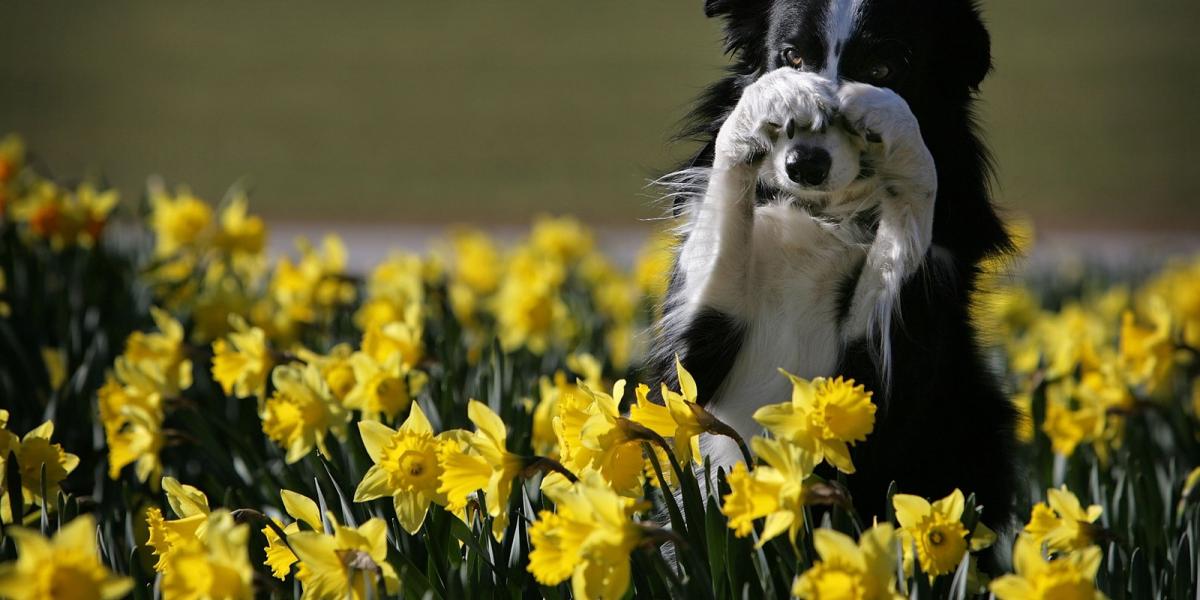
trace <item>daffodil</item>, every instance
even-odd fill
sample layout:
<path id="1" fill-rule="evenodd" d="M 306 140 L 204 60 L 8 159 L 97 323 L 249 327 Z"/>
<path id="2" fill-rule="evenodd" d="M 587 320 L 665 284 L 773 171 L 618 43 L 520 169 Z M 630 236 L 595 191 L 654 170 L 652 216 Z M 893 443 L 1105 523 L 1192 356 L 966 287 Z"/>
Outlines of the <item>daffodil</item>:
<path id="1" fill-rule="evenodd" d="M 216 340 L 213 344 L 212 374 L 215 381 L 219 383 L 226 394 L 241 397 L 255 396 L 262 401 L 265 390 L 267 377 L 271 370 L 273 363 L 267 344 L 265 331 L 257 327 L 250 327 L 239 317 L 235 316 L 229 320 L 235 330 L 225 338 Z"/>
<path id="2" fill-rule="evenodd" d="M 698 418 L 697 407 L 698 389 L 693 377 L 676 357 L 675 365 L 681 392 L 673 392 L 664 384 L 661 388 L 661 394 L 666 406 L 655 404 L 648 399 L 648 388 L 640 385 L 635 392 L 637 402 L 630 410 L 630 418 L 664 437 L 672 438 L 674 452 L 679 461 L 685 465 L 693 461 L 697 464 L 702 464 L 699 449 L 699 435 L 706 430 Z"/>
<path id="3" fill-rule="evenodd" d="M 1103 557 L 1099 547 L 1092 547 L 1049 560 L 1043 555 L 1040 543 L 1028 535 L 1020 535 L 1014 547 L 1013 560 L 1016 573 L 1000 577 L 989 584 L 989 590 L 1000 600 L 1047 600 L 1070 599 L 1104 600 L 1106 596 L 1096 589 L 1094 582 Z"/>
<path id="4" fill-rule="evenodd" d="M 8 527 L 5 532 L 15 542 L 18 555 L 16 562 L 0 565 L 0 596 L 17 600 L 45 600 L 91 598 L 102 600 L 112 600 L 126 596 L 133 588 L 134 583 L 130 578 L 117 576 L 110 571 L 101 559 L 96 544 L 96 522 L 91 515 L 81 515 L 65 525 L 49 540 L 37 532 L 19 527 Z"/>
<path id="5" fill-rule="evenodd" d="M 498 333 L 502 347 L 509 352 L 523 347 L 535 354 L 541 355 L 554 343 L 569 339 L 573 334 L 566 305 L 561 298 L 561 286 L 565 279 L 565 269 L 561 263 L 526 249 L 514 255 L 500 288 L 491 299 L 491 308 L 496 317 Z"/>
<path id="6" fill-rule="evenodd" d="M 396 431 L 376 421 L 361 421 L 358 425 L 363 444 L 374 465 L 368 470 L 355 491 L 354 502 L 363 502 L 384 497 L 392 497 L 396 515 L 404 529 L 414 535 L 420 530 L 431 502 L 446 504 L 446 499 L 438 490 L 441 485 L 442 468 L 438 459 L 441 444 L 450 438 L 446 433 L 436 437 L 429 422 L 419 404 L 413 403 L 406 421 Z"/>
<path id="7" fill-rule="evenodd" d="M 725 496 L 722 511 L 729 518 L 728 525 L 739 538 L 751 534 L 756 519 L 767 518 L 758 543 L 759 547 L 786 531 L 793 544 L 804 525 L 805 480 L 810 476 L 818 461 L 815 455 L 798 445 L 785 440 L 756 437 L 751 442 L 752 450 L 766 464 L 748 471 L 744 462 L 736 463 L 727 480 L 732 491 Z"/>
<path id="8" fill-rule="evenodd" d="M 776 436 L 803 446 L 819 458 L 828 461 L 843 473 L 851 474 L 855 472 L 848 446 L 864 440 L 873 429 L 876 407 L 871 400 L 872 394 L 852 380 L 819 378 L 809 381 L 782 371 L 791 380 L 793 387 L 791 402 L 765 406 L 754 412 L 754 419 Z"/>
<path id="9" fill-rule="evenodd" d="M 182 540 L 165 559 L 162 569 L 162 593 L 164 597 L 193 600 L 220 599 L 254 599 L 253 570 L 247 554 L 248 525 L 236 523 L 231 513 L 222 509 L 204 515 L 204 538 L 194 537 Z"/>
<path id="10" fill-rule="evenodd" d="M 396 321 L 371 327 L 365 331 L 361 345 L 363 352 L 378 363 L 384 364 L 395 361 L 407 368 L 413 368 L 420 362 L 424 354 L 421 319 L 419 306 L 413 305 L 404 321 Z"/>
<path id="11" fill-rule="evenodd" d="M 284 489 L 280 494 L 285 510 L 295 521 L 285 526 L 277 522 L 286 537 L 301 531 L 299 524 L 304 522 L 311 530 L 322 531 L 324 526 L 316 502 L 300 493 Z M 272 575 L 281 580 L 285 579 L 297 558 L 288 544 L 279 535 L 273 527 L 267 526 L 261 530 L 268 543 L 265 549 L 266 559 L 264 564 L 271 568 Z"/>
<path id="12" fill-rule="evenodd" d="M 186 247 L 196 244 L 207 231 L 213 219 L 211 207 L 185 189 L 180 189 L 174 197 L 162 192 L 152 193 L 150 199 L 152 211 L 150 223 L 156 237 L 156 256 L 167 257 Z"/>
<path id="13" fill-rule="evenodd" d="M 161 481 L 161 486 L 167 495 L 168 502 L 177 519 L 167 520 L 159 508 L 153 507 L 147 510 L 146 515 L 149 532 L 148 543 L 158 560 L 154 568 L 160 572 L 165 571 L 174 553 L 179 551 L 207 531 L 208 516 L 211 511 L 205 494 L 193 486 L 182 484 L 172 477 L 164 477 Z"/>
<path id="14" fill-rule="evenodd" d="M 104 430 L 109 456 L 109 477 L 116 480 L 123 468 L 134 463 L 137 480 L 144 482 L 157 478 L 161 470 L 160 452 L 164 444 L 162 400 L 159 390 L 137 371 L 127 367 L 123 359 L 118 358 L 116 372 L 108 374 L 104 383 L 97 393 L 99 413 Z"/>
<path id="15" fill-rule="evenodd" d="M 1039 503 L 1034 506 L 1029 523 L 1023 531 L 1039 543 L 1045 542 L 1051 551 L 1068 552 L 1084 549 L 1094 544 L 1098 530 L 1094 524 L 1104 511 L 1099 505 L 1091 505 L 1084 509 L 1077 497 L 1064 486 L 1059 489 L 1050 488 L 1047 492 L 1048 503 Z"/>
<path id="16" fill-rule="evenodd" d="M 556 504 L 556 512 L 542 510 L 528 531 L 532 549 L 529 555 L 528 570 L 540 584 L 553 586 L 571 578 L 574 597 L 605 600 L 622 598 L 628 588 L 630 579 L 630 554 L 643 537 L 643 530 L 632 518 L 646 508 L 645 504 L 620 495 L 613 491 L 599 473 L 590 470 L 581 473 L 578 483 L 546 491 L 547 496 Z"/>
<path id="17" fill-rule="evenodd" d="M 19 449 L 20 441 L 19 437 L 7 429 L 8 422 L 10 415 L 9 411 L 0 408 L 0 472 L 7 474 L 7 466 L 10 454 L 15 454 Z M 6 476 L 0 480 L 0 517 L 5 523 L 13 522 L 10 499 L 8 495 Z M 18 515 L 19 518 L 24 515 Z"/>
<path id="18" fill-rule="evenodd" d="M 921 497 L 905 494 L 897 494 L 892 498 L 896 517 L 899 524 L 906 571 L 911 571 L 914 545 L 922 571 L 931 578 L 952 572 L 957 568 L 969 548 L 973 551 L 984 548 L 994 542 L 995 534 L 980 522 L 972 534 L 961 523 L 965 502 L 961 491 L 956 489 L 949 495 L 931 504 Z"/>
<path id="19" fill-rule="evenodd" d="M 47 421 L 25 434 L 15 450 L 25 502 L 43 506 L 48 510 L 54 510 L 61 483 L 79 464 L 80 460 L 76 455 L 66 452 L 60 444 L 50 442 L 54 432 L 54 422 Z M 47 497 L 43 499 L 43 491 Z"/>
<path id="20" fill-rule="evenodd" d="M 1175 347 L 1172 338 L 1172 329 L 1171 316 L 1165 302 L 1159 300 L 1149 303 L 1151 327 L 1147 328 L 1139 325 L 1133 311 L 1126 311 L 1122 316 L 1119 349 L 1121 363 L 1131 385 L 1144 387 L 1147 393 L 1154 394 L 1167 380 L 1173 367 Z"/>
<path id="21" fill-rule="evenodd" d="M 385 417 L 389 420 L 410 407 L 413 398 L 424 386 L 427 379 L 423 372 L 409 369 L 402 361 L 402 356 L 398 353 L 392 354 L 382 364 L 366 353 L 359 352 L 350 356 L 349 363 L 353 373 L 354 385 L 344 398 L 344 404 L 348 408 L 360 411 L 364 419 L 375 420 Z"/>
<path id="22" fill-rule="evenodd" d="M 643 467 L 643 453 L 639 441 L 631 438 L 618 424 L 620 398 L 624 392 L 625 381 L 617 381 L 611 394 L 592 390 L 581 382 L 576 383 L 579 392 L 563 395 L 558 399 L 553 423 L 562 464 L 572 472 L 578 473 L 588 468 L 598 471 L 618 492 L 631 497 L 640 496 Z M 564 485 L 565 479 L 559 474 L 553 473 L 543 479 L 542 487 Z"/>
<path id="23" fill-rule="evenodd" d="M 468 417 L 477 429 L 466 440 L 467 451 L 458 444 L 443 444 L 440 455 L 440 460 L 443 470 L 438 492 L 446 496 L 448 510 L 458 513 L 464 509 L 469 497 L 478 490 L 483 490 L 488 514 L 493 518 L 492 534 L 497 540 L 501 540 L 508 524 L 508 505 L 513 483 L 523 466 L 521 457 L 506 451 L 507 429 L 503 421 L 486 405 L 472 399 L 468 403 Z"/>
<path id="24" fill-rule="evenodd" d="M 1083 404 L 1075 408 L 1071 407 L 1076 382 L 1069 378 L 1064 378 L 1048 385 L 1046 389 L 1045 415 L 1042 430 L 1049 437 L 1054 453 L 1064 456 L 1070 456 L 1079 444 L 1095 440 L 1104 430 L 1105 420 L 1102 408 L 1094 405 Z"/>
<path id="25" fill-rule="evenodd" d="M 333 398 L 332 394 L 316 366 L 295 364 L 276 367 L 272 373 L 272 381 L 276 390 L 263 406 L 262 428 L 267 437 L 286 450 L 286 461 L 290 464 L 298 461 L 316 447 L 322 455 L 328 457 L 324 438 L 330 433 L 344 439 L 346 424 L 350 416 L 343 406 Z"/>
<path id="26" fill-rule="evenodd" d="M 244 256 L 253 256 L 263 252 L 266 240 L 266 230 L 265 223 L 260 217 L 248 214 L 248 202 L 244 193 L 237 193 L 219 213 L 219 228 L 213 241 L 213 246 L 227 253 L 236 260 Z"/>
<path id="27" fill-rule="evenodd" d="M 823 528 L 814 531 L 813 544 L 821 559 L 797 578 L 791 593 L 802 600 L 848 599 L 865 600 L 899 600 L 905 597 L 896 590 L 895 555 L 895 531 L 891 524 L 877 524 L 861 534 L 857 545 L 852 538 L 838 531 Z"/>
<path id="28" fill-rule="evenodd" d="M 316 531 L 304 531 L 288 535 L 288 540 L 300 561 L 297 577 L 303 588 L 302 599 L 349 598 L 353 600 L 381 597 L 377 589 L 380 578 L 384 585 L 384 592 L 390 596 L 397 594 L 399 587 L 398 575 L 387 561 L 387 525 L 383 519 L 372 518 L 357 528 L 333 524 L 333 536 Z"/>
<path id="29" fill-rule="evenodd" d="M 674 250 L 679 241 L 676 237 L 668 232 L 659 232 L 649 238 L 642 247 L 634 263 L 634 279 L 638 287 L 644 295 L 652 299 L 660 299 L 665 296 L 669 282 L 669 275 L 674 259 Z"/>
<path id="30" fill-rule="evenodd" d="M 138 331 L 131 334 L 126 341 L 124 356 L 134 367 L 163 383 L 163 393 L 167 395 L 177 395 L 180 391 L 188 389 L 192 383 L 192 362 L 187 356 L 182 325 L 167 312 L 156 307 L 151 307 L 150 312 L 159 331 L 149 333 Z"/>

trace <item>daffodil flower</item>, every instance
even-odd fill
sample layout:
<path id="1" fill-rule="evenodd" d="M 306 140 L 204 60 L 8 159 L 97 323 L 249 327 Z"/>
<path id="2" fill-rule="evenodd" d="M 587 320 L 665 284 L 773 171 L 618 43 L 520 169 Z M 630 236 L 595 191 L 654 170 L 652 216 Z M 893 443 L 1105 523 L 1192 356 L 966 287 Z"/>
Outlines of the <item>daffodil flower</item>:
<path id="1" fill-rule="evenodd" d="M 980 522 L 973 533 L 968 532 L 961 521 L 965 506 L 964 495 L 956 488 L 951 494 L 931 504 L 919 496 L 898 493 L 892 497 L 896 518 L 901 528 L 899 532 L 903 547 L 906 572 L 911 572 L 914 546 L 923 572 L 927 573 L 931 578 L 952 572 L 957 568 L 968 548 L 973 551 L 985 548 L 994 542 L 995 534 Z"/>
<path id="2" fill-rule="evenodd" d="M 257 327 L 249 327 L 240 317 L 234 316 L 229 320 L 235 331 L 228 334 L 227 339 L 218 339 L 213 344 L 212 374 L 215 381 L 219 383 L 226 394 L 242 398 L 254 396 L 263 402 L 267 377 L 274 363 L 267 346 L 265 331 Z"/>
<path id="3" fill-rule="evenodd" d="M 745 537 L 753 531 L 753 524 L 758 518 L 767 518 L 757 547 L 787 531 L 790 540 L 794 543 L 803 526 L 805 497 L 805 480 L 810 476 L 818 461 L 815 455 L 798 445 L 785 440 L 756 437 L 751 442 L 753 451 L 766 464 L 749 471 L 743 462 L 736 463 L 727 480 L 732 491 L 725 496 L 722 511 L 729 518 L 728 525 L 738 537 Z"/>
<path id="4" fill-rule="evenodd" d="M 1094 582 L 1103 557 L 1099 547 L 1092 547 L 1049 560 L 1043 555 L 1040 543 L 1029 535 L 1020 535 L 1014 547 L 1013 560 L 1016 574 L 1004 575 L 989 583 L 989 590 L 1000 600 L 1038 600 L 1054 598 L 1068 598 L 1084 600 L 1103 600 L 1107 597 L 1096 589 Z"/>
<path id="5" fill-rule="evenodd" d="M 508 506 L 514 480 L 524 466 L 522 459 L 506 450 L 507 430 L 505 424 L 488 406 L 472 399 L 468 403 L 468 417 L 477 429 L 465 440 L 465 444 L 448 443 L 443 445 L 440 454 L 440 460 L 443 470 L 438 492 L 445 495 L 447 502 L 447 509 L 456 514 L 463 511 L 470 496 L 478 490 L 483 490 L 488 514 L 493 518 L 492 532 L 495 539 L 501 540 L 508 525 Z"/>
<path id="6" fill-rule="evenodd" d="M 249 600 L 255 597 L 253 581 L 254 572 L 247 553 L 248 525 L 235 523 L 233 516 L 226 510 L 220 509 L 203 516 L 205 536 L 185 539 L 166 556 L 162 571 L 162 593 L 164 598 L 220 598 L 236 600 Z"/>
<path id="7" fill-rule="evenodd" d="M 349 412 L 335 399 L 315 365 L 295 365 L 278 366 L 272 373 L 272 380 L 276 388 L 274 394 L 263 405 L 262 428 L 267 437 L 286 450 L 285 460 L 289 464 L 297 462 L 316 447 L 322 455 L 329 457 L 324 438 L 331 432 L 339 437 L 344 437 L 346 424 L 350 417 Z"/>
<path id="8" fill-rule="evenodd" d="M 1098 528 L 1094 525 L 1104 510 L 1098 505 L 1091 505 L 1085 510 L 1076 496 L 1064 486 L 1060 489 L 1051 488 L 1047 492 L 1048 503 L 1038 503 L 1033 507 L 1029 524 L 1024 528 L 1024 532 L 1039 543 L 1045 542 L 1051 551 L 1068 552 L 1084 549 L 1094 544 Z"/>
<path id="9" fill-rule="evenodd" d="M 445 496 L 438 491 L 441 485 L 442 469 L 438 455 L 442 444 L 452 440 L 452 434 L 434 435 L 432 427 L 418 403 L 414 403 L 404 423 L 396 431 L 376 421 L 361 421 L 358 426 L 363 443 L 374 464 L 366 473 L 355 491 L 354 502 L 364 502 L 383 497 L 392 497 L 396 515 L 404 529 L 414 535 L 420 530 L 430 503 L 448 504 Z"/>
<path id="10" fill-rule="evenodd" d="M 809 381 L 781 370 L 793 383 L 791 402 L 765 406 L 754 412 L 754 419 L 776 436 L 800 445 L 817 456 L 819 460 L 827 460 L 840 471 L 849 474 L 855 473 L 848 446 L 865 439 L 873 429 L 876 407 L 871 400 L 872 394 L 852 380 L 819 378 Z"/>
<path id="11" fill-rule="evenodd" d="M 192 540 L 205 535 L 210 508 L 205 494 L 193 486 L 182 484 L 172 477 L 164 477 L 161 482 L 161 486 L 166 493 L 169 505 L 177 518 L 173 520 L 166 520 L 158 507 L 148 509 L 146 515 L 149 532 L 149 544 L 158 560 L 155 566 L 156 571 L 163 572 L 170 563 L 172 555 L 188 544 Z"/>
<path id="12" fill-rule="evenodd" d="M 813 534 L 813 544 L 821 559 L 796 579 L 792 591 L 792 595 L 802 600 L 818 600 L 830 598 L 851 598 L 863 600 L 900 600 L 905 597 L 896 590 L 895 555 L 895 530 L 890 523 L 876 525 L 862 533 L 857 544 L 850 536 L 831 529 L 817 529 Z"/>
<path id="13" fill-rule="evenodd" d="M 545 491 L 547 496 L 556 503 L 556 512 L 541 511 L 529 530 L 531 547 L 528 570 L 540 584 L 552 586 L 571 578 L 574 597 L 605 600 L 622 598 L 628 588 L 630 580 L 630 554 L 643 537 L 643 529 L 633 520 L 633 516 L 646 508 L 645 504 L 617 494 L 597 471 L 589 470 L 582 473 L 577 483 Z"/>
<path id="14" fill-rule="evenodd" d="M 14 600 L 38 600 L 68 598 L 96 598 L 102 600 L 114 600 L 126 596 L 134 586 L 132 578 L 115 576 L 102 561 L 96 545 L 96 523 L 92 515 L 81 515 L 65 525 L 50 540 L 35 531 L 19 527 L 8 527 L 5 533 L 15 542 L 18 556 L 16 561 L 0 565 L 0 596 Z"/>
<path id="15" fill-rule="evenodd" d="M 377 586 L 377 576 L 383 580 L 385 593 L 395 595 L 399 588 L 398 576 L 387 560 L 387 526 L 383 519 L 373 518 L 356 528 L 333 524 L 333 536 L 316 531 L 305 531 L 289 535 L 288 540 L 300 561 L 297 577 L 303 588 L 303 598 L 349 598 L 356 600 L 380 596 L 367 588 Z"/>
<path id="16" fill-rule="evenodd" d="M 324 527 L 317 504 L 311 499 L 292 490 L 281 490 L 281 498 L 285 510 L 295 521 L 284 526 L 277 522 L 286 537 L 301 531 L 299 524 L 303 521 L 311 530 L 322 531 Z M 297 561 L 297 557 L 273 527 L 267 526 L 261 530 L 268 543 L 265 550 L 266 558 L 264 564 L 271 568 L 272 573 L 277 579 L 284 580 L 290 571 L 292 565 Z"/>

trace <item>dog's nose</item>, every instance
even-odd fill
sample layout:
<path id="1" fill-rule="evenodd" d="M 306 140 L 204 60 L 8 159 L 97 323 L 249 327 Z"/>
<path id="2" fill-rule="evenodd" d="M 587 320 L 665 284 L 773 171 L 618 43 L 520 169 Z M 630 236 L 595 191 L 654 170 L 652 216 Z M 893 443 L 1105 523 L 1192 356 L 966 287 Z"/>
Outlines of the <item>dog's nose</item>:
<path id="1" fill-rule="evenodd" d="M 785 169 L 790 179 L 799 184 L 811 187 L 819 186 L 825 182 L 828 176 L 831 165 L 831 155 L 824 149 L 819 147 L 805 146 L 798 146 L 789 150 L 785 158 Z"/>

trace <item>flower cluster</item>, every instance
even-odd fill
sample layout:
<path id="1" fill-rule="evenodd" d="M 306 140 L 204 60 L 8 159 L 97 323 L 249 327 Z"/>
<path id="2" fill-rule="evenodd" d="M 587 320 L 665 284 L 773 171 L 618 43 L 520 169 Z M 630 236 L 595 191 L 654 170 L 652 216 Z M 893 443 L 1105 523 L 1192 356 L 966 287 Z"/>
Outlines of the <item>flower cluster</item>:
<path id="1" fill-rule="evenodd" d="M 705 379 L 677 358 L 673 387 L 637 378 L 638 345 L 665 295 L 674 237 L 654 234 L 628 271 L 599 252 L 592 232 L 572 218 L 539 218 L 525 238 L 505 244 L 481 231 L 457 227 L 428 254 L 394 253 L 361 277 L 347 272 L 347 251 L 335 236 L 273 260 L 265 253 L 267 228 L 237 189 L 215 206 L 186 190 L 150 182 L 143 221 L 129 225 L 130 244 L 98 243 L 116 194 L 82 186 L 69 191 L 39 177 L 24 161 L 24 145 L 7 137 L 0 147 L 0 469 L 0 597 L 322 598 L 539 596 L 552 598 L 767 597 L 887 599 L 985 596 L 1009 599 L 1196 596 L 1195 537 L 1200 528 L 1200 262 L 1172 264 L 1132 286 L 1096 287 L 1094 278 L 1029 288 L 1010 286 L 999 263 L 988 265 L 975 315 L 1025 417 L 1019 450 L 1028 471 L 1028 522 L 1013 532 L 984 526 L 988 514 L 967 488 L 924 498 L 895 485 L 875 522 L 862 519 L 845 483 L 879 419 L 874 391 L 835 373 L 809 379 L 786 373 L 791 397 L 767 398 L 753 417 L 763 430 L 745 440 L 703 406 Z M 708 454 L 714 444 L 739 449 L 742 459 L 726 469 Z"/>

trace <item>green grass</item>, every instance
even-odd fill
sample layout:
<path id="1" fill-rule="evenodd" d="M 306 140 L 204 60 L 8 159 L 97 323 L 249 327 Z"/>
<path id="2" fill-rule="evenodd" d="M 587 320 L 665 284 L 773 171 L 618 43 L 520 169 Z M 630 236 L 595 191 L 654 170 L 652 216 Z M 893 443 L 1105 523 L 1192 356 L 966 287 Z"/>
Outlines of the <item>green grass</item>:
<path id="1" fill-rule="evenodd" d="M 244 175 L 256 183 L 255 205 L 270 216 L 356 220 L 431 221 L 471 219 L 524 222 L 533 211 L 554 210 L 617 223 L 657 214 L 643 190 L 645 179 L 688 152 L 666 142 L 690 100 L 723 66 L 716 24 L 703 18 L 699 1 L 608 4 L 553 0 L 530 0 L 519 3 L 398 3 L 348 7 L 310 2 L 165 6 L 149 2 L 12 4 L 0 24 L 0 131 L 23 132 L 66 174 L 100 169 L 131 198 L 137 195 L 146 172 L 159 172 L 170 181 L 188 181 L 211 199 Z M 1200 218 L 1192 207 L 1200 121 L 1192 99 L 1200 89 L 1200 51 L 1190 31 L 1200 14 L 1200 4 L 1162 0 L 1138 2 L 1068 0 L 1054 3 L 989 3 L 998 71 L 985 87 L 985 116 L 1001 169 L 1001 198 L 1005 205 L 1057 223 L 1195 227 Z"/>

